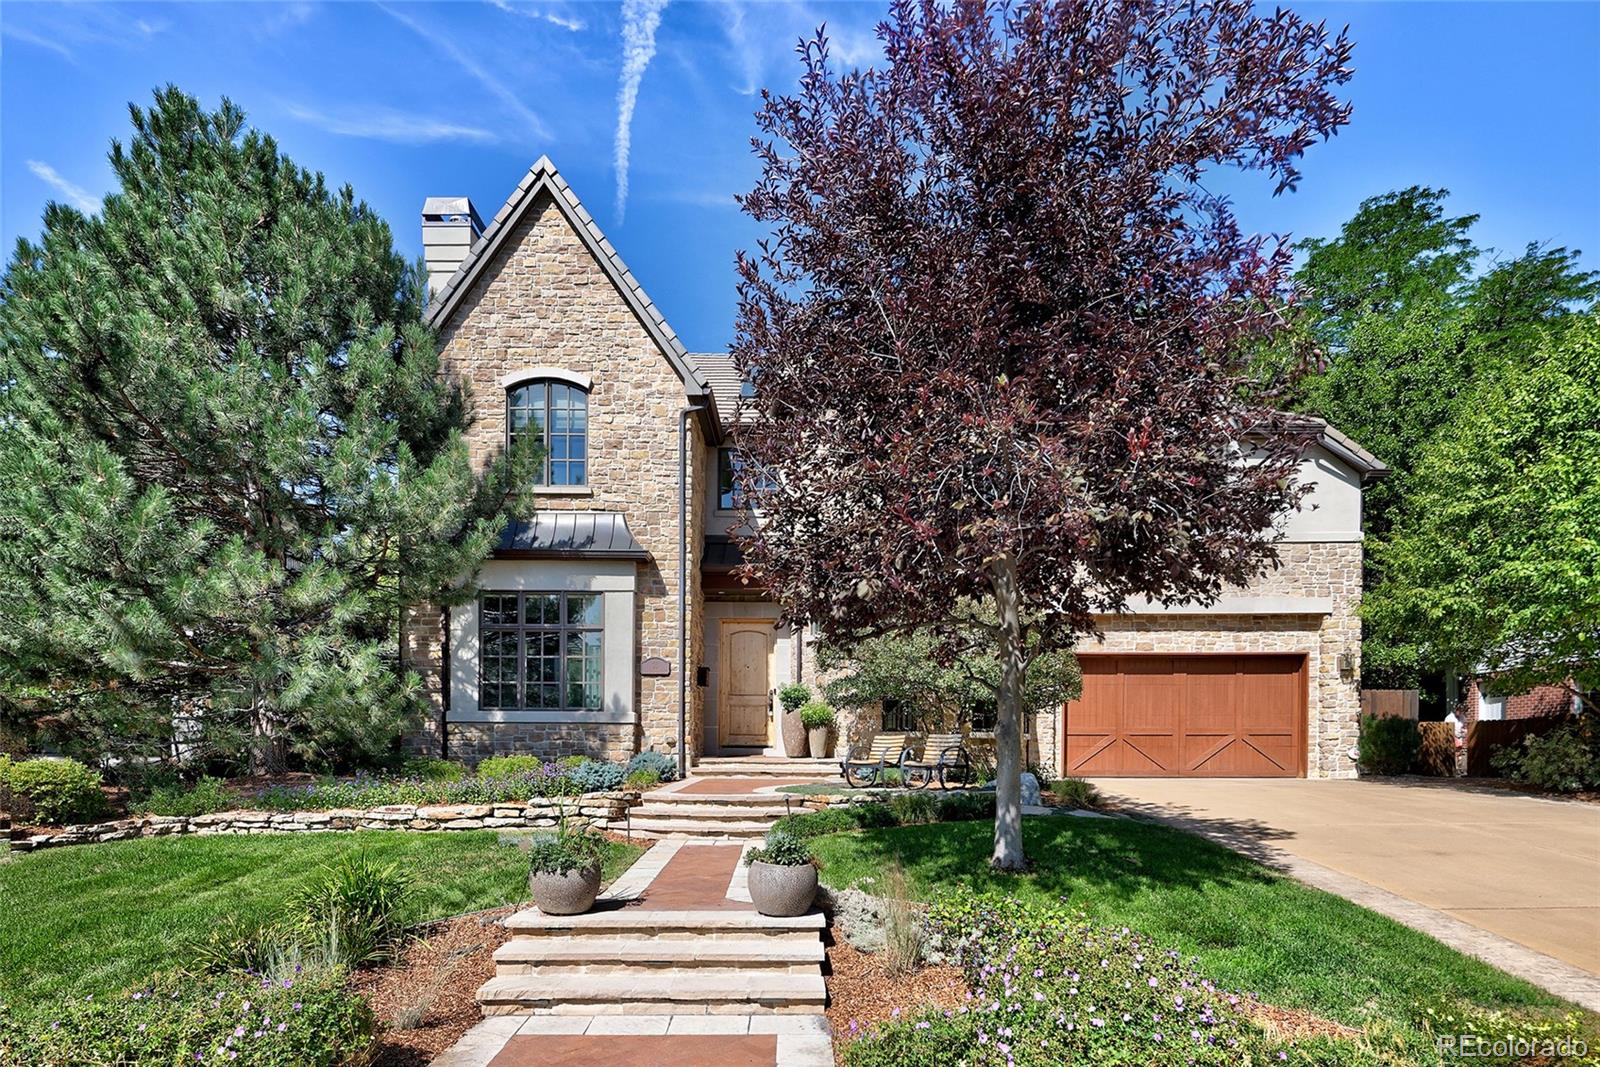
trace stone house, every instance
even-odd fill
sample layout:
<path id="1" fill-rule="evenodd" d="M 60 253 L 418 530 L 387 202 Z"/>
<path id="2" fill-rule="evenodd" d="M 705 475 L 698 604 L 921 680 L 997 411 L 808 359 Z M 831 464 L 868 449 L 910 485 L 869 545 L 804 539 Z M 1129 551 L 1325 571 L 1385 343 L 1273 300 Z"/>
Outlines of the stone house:
<path id="1" fill-rule="evenodd" d="M 816 681 L 810 633 L 782 622 L 778 606 L 735 576 L 740 554 L 729 533 L 746 514 L 732 487 L 727 431 L 742 385 L 726 354 L 689 354 L 549 159 L 539 159 L 486 227 L 465 198 L 429 198 L 423 210 L 424 243 L 432 296 L 427 318 L 439 332 L 443 367 L 466 385 L 473 411 L 470 441 L 474 459 L 485 463 L 519 433 L 540 433 L 548 451 L 534 519 L 508 529 L 480 575 L 477 601 L 445 612 L 419 606 L 406 620 L 405 657 L 426 678 L 434 713 L 410 743 L 418 750 L 473 761 L 493 753 L 588 754 L 616 759 L 651 748 L 692 762 L 704 754 L 782 754 L 773 694 L 790 680 Z M 1045 767 L 1077 773 L 1349 775 L 1358 708 L 1362 481 L 1385 471 L 1381 463 L 1335 430 L 1319 424 L 1301 471 L 1315 486 L 1312 506 L 1282 520 L 1283 568 L 1201 612 L 1144 605 L 1104 621 L 1105 641 L 1081 649 L 1086 678 L 1083 700 L 1036 715 L 1029 744 Z M 883 725 L 875 708 L 850 717 L 844 736 L 862 736 Z"/>

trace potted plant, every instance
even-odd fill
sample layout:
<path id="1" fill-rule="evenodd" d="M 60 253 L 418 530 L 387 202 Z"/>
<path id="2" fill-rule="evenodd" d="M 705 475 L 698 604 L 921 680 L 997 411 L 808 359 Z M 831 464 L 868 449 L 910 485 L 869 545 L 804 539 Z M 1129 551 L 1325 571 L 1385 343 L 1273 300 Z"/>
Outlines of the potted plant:
<path id="1" fill-rule="evenodd" d="M 535 904 L 544 914 L 571 915 L 586 912 L 592 905 L 600 890 L 602 861 L 606 840 L 585 823 L 572 830 L 564 817 L 556 832 L 535 837 L 530 846 L 529 888 Z"/>
<path id="2" fill-rule="evenodd" d="M 823 701 L 812 701 L 801 708 L 800 719 L 808 734 L 810 753 L 815 757 L 822 758 L 831 755 L 831 736 L 837 721 L 834 709 Z"/>
<path id="3" fill-rule="evenodd" d="M 803 758 L 808 755 L 806 730 L 800 718 L 800 709 L 811 700 L 812 693 L 809 687 L 800 683 L 790 683 L 780 688 L 778 696 L 783 709 L 781 732 L 785 754 L 791 758 Z"/>
<path id="4" fill-rule="evenodd" d="M 818 875 L 808 848 L 801 840 L 784 831 L 774 830 L 768 834 L 763 847 L 751 850 L 747 855 L 749 892 L 755 909 L 763 915 L 778 917 L 797 916 L 809 912 L 817 893 Z"/>

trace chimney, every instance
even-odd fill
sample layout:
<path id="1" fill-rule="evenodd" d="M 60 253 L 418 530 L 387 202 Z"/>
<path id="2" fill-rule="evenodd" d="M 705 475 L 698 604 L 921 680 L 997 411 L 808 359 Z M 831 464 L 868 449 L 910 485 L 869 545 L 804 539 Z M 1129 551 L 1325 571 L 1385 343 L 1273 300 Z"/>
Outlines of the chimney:
<path id="1" fill-rule="evenodd" d="M 422 236 L 429 297 L 433 297 L 458 269 L 476 240 L 483 233 L 483 224 L 468 197 L 430 197 L 425 200 L 422 215 Z"/>

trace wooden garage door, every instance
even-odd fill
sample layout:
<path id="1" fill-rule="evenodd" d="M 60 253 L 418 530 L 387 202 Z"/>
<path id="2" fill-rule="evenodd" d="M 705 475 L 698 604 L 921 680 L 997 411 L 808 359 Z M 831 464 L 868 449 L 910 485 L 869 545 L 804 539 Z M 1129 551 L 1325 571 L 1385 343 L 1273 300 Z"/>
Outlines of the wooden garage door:
<path id="1" fill-rule="evenodd" d="M 1083 655 L 1083 696 L 1065 707 L 1065 764 L 1072 775 L 1171 776 L 1296 776 L 1304 773 L 1306 692 L 1303 656 L 1237 655 L 1152 656 Z"/>

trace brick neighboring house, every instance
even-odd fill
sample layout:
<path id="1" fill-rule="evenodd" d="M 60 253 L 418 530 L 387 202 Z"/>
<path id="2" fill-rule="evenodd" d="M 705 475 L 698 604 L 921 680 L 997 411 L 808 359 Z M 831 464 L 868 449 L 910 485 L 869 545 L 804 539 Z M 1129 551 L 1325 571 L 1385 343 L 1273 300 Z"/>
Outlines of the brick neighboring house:
<path id="1" fill-rule="evenodd" d="M 549 455 L 534 520 L 510 528 L 479 576 L 478 601 L 446 613 L 420 606 L 406 620 L 405 658 L 425 676 L 435 713 L 410 743 L 415 749 L 472 761 L 502 751 L 623 757 L 647 748 L 675 755 L 782 753 L 773 693 L 789 680 L 817 681 L 809 631 L 780 624 L 778 605 L 732 576 L 740 555 L 729 533 L 747 515 L 730 488 L 726 433 L 742 384 L 726 355 L 689 354 L 549 160 L 541 157 L 486 228 L 465 198 L 430 198 L 424 206 L 424 242 L 432 295 L 428 320 L 439 332 L 443 367 L 467 385 L 473 412 L 470 441 L 474 459 L 487 462 L 515 433 L 545 432 Z M 1351 775 L 1359 700 L 1362 483 L 1384 465 L 1332 428 L 1316 422 L 1300 473 L 1315 486 L 1310 506 L 1281 520 L 1283 567 L 1201 611 L 1144 604 L 1102 622 L 1106 640 L 1081 649 L 1087 684 L 1082 701 L 1034 717 L 1029 745 L 1048 768 L 1081 773 Z M 859 737 L 881 726 L 876 710 L 847 718 L 845 737 Z"/>
<path id="2" fill-rule="evenodd" d="M 1459 680 L 1453 678 L 1447 679 L 1447 687 L 1457 695 L 1447 692 L 1446 705 L 1453 708 L 1459 721 L 1465 726 L 1481 721 L 1502 721 L 1569 717 L 1579 710 L 1580 702 L 1574 690 L 1568 686 L 1552 685 L 1540 686 L 1518 693 L 1496 686 L 1494 676 L 1481 675 Z"/>

